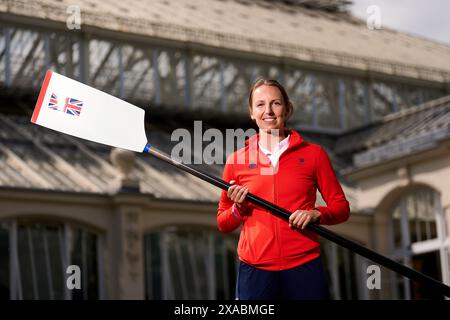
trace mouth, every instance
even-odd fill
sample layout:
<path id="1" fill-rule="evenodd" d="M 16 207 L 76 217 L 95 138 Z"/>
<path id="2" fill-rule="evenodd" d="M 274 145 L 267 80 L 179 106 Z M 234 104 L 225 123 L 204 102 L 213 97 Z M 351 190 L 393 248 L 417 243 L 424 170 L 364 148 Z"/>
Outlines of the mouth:
<path id="1" fill-rule="evenodd" d="M 276 120 L 276 118 L 263 118 L 262 120 L 267 123 L 274 123 Z"/>

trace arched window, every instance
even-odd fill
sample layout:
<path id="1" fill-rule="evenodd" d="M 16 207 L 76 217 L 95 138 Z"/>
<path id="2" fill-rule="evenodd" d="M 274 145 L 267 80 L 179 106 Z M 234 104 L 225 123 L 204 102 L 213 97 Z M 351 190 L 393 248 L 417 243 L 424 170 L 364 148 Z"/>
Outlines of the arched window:
<path id="1" fill-rule="evenodd" d="M 439 193 L 430 188 L 424 187 L 419 187 L 399 198 L 392 209 L 391 238 L 391 247 L 392 257 L 398 261 L 411 267 L 440 281 L 445 281 L 448 273 L 448 250 L 445 244 L 445 223 Z M 411 281 L 390 271 L 391 294 L 394 299 L 434 299 L 443 297 L 420 284 Z"/>
<path id="2" fill-rule="evenodd" d="M 215 230 L 196 227 L 178 226 L 171 226 L 150 233 L 145 236 L 145 277 L 146 299 L 233 299 L 238 263 L 236 253 L 237 237 L 222 234 Z"/>
<path id="3" fill-rule="evenodd" d="M 0 267 L 4 270 L 9 270 L 0 276 L 0 291 L 1 297 L 6 296 L 11 299 L 95 299 L 102 298 L 101 262 L 98 256 L 101 251 L 100 237 L 96 233 L 78 225 L 65 223 L 23 219 L 18 219 L 2 223 L 0 229 Z M 68 269 L 69 265 L 78 267 L 79 272 Z M 74 288 L 79 282 L 81 289 Z"/>

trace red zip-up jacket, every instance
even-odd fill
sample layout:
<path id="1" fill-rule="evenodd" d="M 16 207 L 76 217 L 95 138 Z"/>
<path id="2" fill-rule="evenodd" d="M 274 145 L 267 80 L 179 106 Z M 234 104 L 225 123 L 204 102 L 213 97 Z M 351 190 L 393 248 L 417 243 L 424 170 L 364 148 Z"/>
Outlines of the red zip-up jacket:
<path id="1" fill-rule="evenodd" d="M 274 168 L 266 155 L 259 150 L 258 143 L 259 134 L 248 139 L 246 146 L 230 155 L 224 168 L 223 179 L 228 182 L 234 180 L 236 184 L 248 187 L 250 192 L 289 211 L 318 209 L 321 213 L 320 224 L 331 225 L 343 222 L 348 219 L 350 210 L 349 206 L 332 166 L 330 159 L 323 149 L 318 145 L 304 141 L 296 131 L 290 131 L 289 145 L 279 158 L 278 166 Z M 238 255 L 240 260 L 257 268 L 274 271 L 289 269 L 306 263 L 320 256 L 319 237 L 315 232 L 307 230 L 290 229 L 288 222 L 253 204 L 249 203 L 245 212 L 239 213 L 237 208 L 233 208 L 233 203 L 223 191 L 219 202 L 217 220 L 219 231 L 226 233 L 231 232 L 243 224 L 238 245 Z M 320 192 L 327 206 L 315 206 L 317 188 Z"/>

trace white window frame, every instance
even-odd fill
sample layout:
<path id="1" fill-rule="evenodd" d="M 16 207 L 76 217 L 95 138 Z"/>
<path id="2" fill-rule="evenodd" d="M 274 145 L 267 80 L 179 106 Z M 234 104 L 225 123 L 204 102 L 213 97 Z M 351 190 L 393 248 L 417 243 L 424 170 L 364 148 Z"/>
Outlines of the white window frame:
<path id="1" fill-rule="evenodd" d="M 396 260 L 400 261 L 406 265 L 410 266 L 410 261 L 413 256 L 433 252 L 439 252 L 441 273 L 442 281 L 446 284 L 450 283 L 449 263 L 448 250 L 450 244 L 450 240 L 446 233 L 445 217 L 441 202 L 441 194 L 435 190 L 430 188 L 424 189 L 433 192 L 434 208 L 434 216 L 436 223 L 437 238 L 411 243 L 408 213 L 406 205 L 406 199 L 408 193 L 401 195 L 399 204 L 400 208 L 400 220 L 401 240 L 402 244 L 400 248 L 395 248 L 393 223 L 391 223 L 390 233 L 391 257 Z M 404 293 L 405 299 L 411 299 L 410 288 L 410 281 L 404 277 Z M 395 285 L 394 290 L 394 298 L 398 298 L 398 293 Z M 394 212 L 391 212 L 391 219 L 393 220 L 392 216 Z"/>
<path id="2" fill-rule="evenodd" d="M 22 300 L 23 298 L 21 273 L 20 270 L 20 264 L 18 255 L 17 220 L 13 219 L 5 224 L 9 233 L 10 271 L 10 300 Z M 62 229 L 64 234 L 60 234 L 61 252 L 61 259 L 64 293 L 64 300 L 71 300 L 72 296 L 71 291 L 67 288 L 66 283 L 67 278 L 66 269 L 71 263 L 70 252 L 72 241 L 72 226 L 65 222 Z M 102 259 L 103 241 L 103 235 L 97 233 L 97 255 L 98 277 L 98 299 L 105 299 L 104 276 L 104 267 Z M 83 265 L 81 269 L 82 271 L 82 287 L 87 288 L 87 277 L 83 275 L 86 274 L 86 265 Z M 35 268 L 33 265 L 33 256 L 32 259 L 32 267 L 31 265 L 33 282 L 35 282 L 37 277 Z M 35 293 L 33 298 L 38 299 L 40 298 L 37 294 L 37 287 L 34 283 L 33 288 Z M 52 280 L 51 270 L 47 269 L 46 272 L 48 273 L 47 278 Z M 87 291 L 83 291 L 83 298 L 87 298 Z M 50 298 L 51 300 L 53 295 L 50 291 Z M 49 290 L 53 290 L 51 286 Z M 49 263 L 47 260 L 47 267 Z"/>

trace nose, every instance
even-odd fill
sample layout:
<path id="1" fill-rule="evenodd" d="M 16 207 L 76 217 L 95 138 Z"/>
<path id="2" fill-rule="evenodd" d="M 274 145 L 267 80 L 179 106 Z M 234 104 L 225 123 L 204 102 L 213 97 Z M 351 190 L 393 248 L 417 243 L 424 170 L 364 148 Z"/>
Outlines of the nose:
<path id="1" fill-rule="evenodd" d="M 272 115 L 273 113 L 273 111 L 271 103 L 267 103 L 265 107 L 264 113 L 267 114 Z"/>

